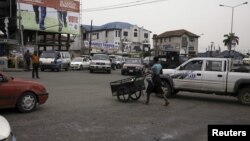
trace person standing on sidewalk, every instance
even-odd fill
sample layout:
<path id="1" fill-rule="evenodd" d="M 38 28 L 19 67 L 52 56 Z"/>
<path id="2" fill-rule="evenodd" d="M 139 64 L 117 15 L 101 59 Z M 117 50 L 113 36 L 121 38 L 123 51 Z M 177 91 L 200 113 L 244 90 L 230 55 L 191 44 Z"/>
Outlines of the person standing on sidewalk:
<path id="1" fill-rule="evenodd" d="M 150 96 L 151 93 L 154 92 L 161 94 L 162 94 L 163 98 L 164 98 L 165 102 L 164 106 L 166 106 L 170 103 L 169 102 L 167 98 L 162 89 L 162 87 L 160 75 L 162 68 L 161 64 L 159 63 L 159 59 L 158 57 L 154 57 L 154 64 L 151 68 L 152 82 L 149 83 L 147 89 L 146 88 L 147 97 L 146 102 L 145 100 L 144 104 L 149 104 Z"/>
<path id="2" fill-rule="evenodd" d="M 30 58 L 31 58 L 29 50 L 27 50 L 24 55 L 24 57 L 26 64 L 26 71 L 30 71 Z"/>
<path id="3" fill-rule="evenodd" d="M 31 57 L 33 69 L 32 72 L 32 78 L 34 78 L 36 74 L 36 79 L 37 77 L 39 79 L 40 78 L 38 74 L 39 63 L 39 59 L 37 51 L 34 51 L 34 53 Z"/>

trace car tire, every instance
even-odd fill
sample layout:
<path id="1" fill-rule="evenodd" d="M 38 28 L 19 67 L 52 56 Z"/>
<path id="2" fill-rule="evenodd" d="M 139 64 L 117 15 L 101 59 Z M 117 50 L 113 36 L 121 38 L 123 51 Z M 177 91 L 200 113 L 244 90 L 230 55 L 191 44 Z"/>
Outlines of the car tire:
<path id="1" fill-rule="evenodd" d="M 239 93 L 238 95 L 238 99 L 240 102 L 241 103 L 245 105 L 250 105 L 250 88 L 242 88 Z"/>
<path id="2" fill-rule="evenodd" d="M 120 74 L 125 75 L 125 72 L 123 71 L 120 72 L 122 73 Z"/>
<path id="3" fill-rule="evenodd" d="M 45 69 L 44 68 L 40 68 L 41 71 L 43 72 Z"/>
<path id="4" fill-rule="evenodd" d="M 93 73 L 93 71 L 94 70 L 90 69 L 90 73 Z"/>
<path id="5" fill-rule="evenodd" d="M 81 64 L 80 69 L 81 70 L 83 70 L 83 66 Z"/>
<path id="6" fill-rule="evenodd" d="M 29 92 L 26 92 L 18 99 L 16 107 L 19 112 L 23 113 L 27 113 L 32 111 L 36 108 L 37 104 L 37 98 L 33 93 Z"/>
<path id="7" fill-rule="evenodd" d="M 111 74 L 111 70 L 107 70 L 107 73 Z"/>

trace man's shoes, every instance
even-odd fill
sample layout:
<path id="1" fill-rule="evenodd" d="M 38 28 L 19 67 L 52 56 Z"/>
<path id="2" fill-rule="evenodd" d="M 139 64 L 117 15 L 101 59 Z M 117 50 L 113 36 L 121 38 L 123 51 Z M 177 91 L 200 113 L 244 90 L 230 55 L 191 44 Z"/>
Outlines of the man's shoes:
<path id="1" fill-rule="evenodd" d="M 166 102 L 165 103 L 163 106 L 167 106 L 171 103 L 168 101 Z"/>
<path id="2" fill-rule="evenodd" d="M 149 102 L 145 101 L 146 102 L 142 102 L 144 103 L 142 104 L 149 105 Z"/>

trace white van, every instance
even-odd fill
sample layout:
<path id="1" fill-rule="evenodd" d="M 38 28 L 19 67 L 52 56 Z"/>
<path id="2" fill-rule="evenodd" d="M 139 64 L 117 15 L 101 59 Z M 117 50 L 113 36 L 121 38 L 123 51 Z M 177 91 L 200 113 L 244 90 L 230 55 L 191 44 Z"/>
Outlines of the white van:
<path id="1" fill-rule="evenodd" d="M 62 51 L 43 51 L 40 56 L 39 60 L 40 66 L 41 71 L 45 71 L 43 70 L 48 69 L 59 71 L 61 70 L 59 69 L 65 69 L 65 71 L 68 71 L 70 67 L 71 57 L 69 53 L 70 52 Z"/>

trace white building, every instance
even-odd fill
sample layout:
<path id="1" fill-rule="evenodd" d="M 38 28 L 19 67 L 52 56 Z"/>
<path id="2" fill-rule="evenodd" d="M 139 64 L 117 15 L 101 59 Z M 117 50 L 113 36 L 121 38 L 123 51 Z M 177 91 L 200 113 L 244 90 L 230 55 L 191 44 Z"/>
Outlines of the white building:
<path id="1" fill-rule="evenodd" d="M 188 31 L 183 29 L 180 30 L 168 31 L 158 35 L 154 35 L 153 38 L 153 44 L 155 51 L 156 55 L 166 55 L 166 53 L 170 53 L 168 54 L 174 53 L 182 55 L 182 54 L 185 55 L 190 56 L 188 57 L 196 56 L 198 52 L 198 40 L 199 36 Z"/>
<path id="2" fill-rule="evenodd" d="M 85 35 L 83 36 L 85 48 L 89 48 L 90 44 L 90 40 L 91 42 L 91 47 L 92 49 L 105 51 L 110 53 L 121 52 L 134 52 L 148 50 L 150 49 L 150 35 L 151 31 L 147 30 L 142 27 L 123 22 L 110 22 L 112 23 L 108 23 L 101 26 L 92 26 L 92 31 L 90 25 L 83 25 L 84 31 L 85 29 Z"/>

